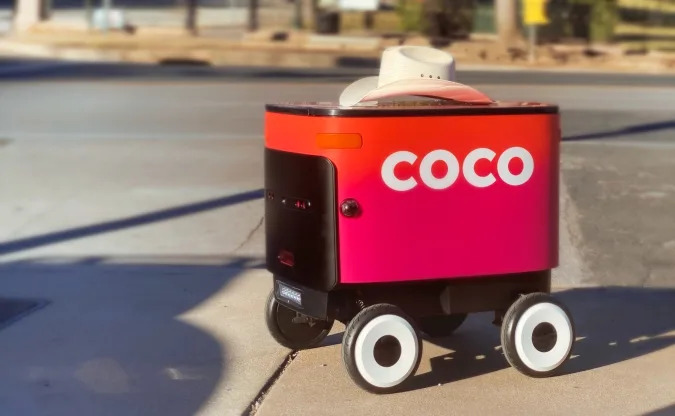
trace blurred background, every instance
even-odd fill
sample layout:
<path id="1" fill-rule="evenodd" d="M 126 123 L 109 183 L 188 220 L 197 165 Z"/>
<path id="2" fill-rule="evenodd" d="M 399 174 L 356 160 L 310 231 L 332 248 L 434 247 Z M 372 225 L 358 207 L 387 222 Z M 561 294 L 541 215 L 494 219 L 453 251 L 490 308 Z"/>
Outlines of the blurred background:
<path id="1" fill-rule="evenodd" d="M 345 414 L 439 414 L 450 408 L 461 414 L 675 414 L 675 81 L 675 0 L 0 0 L 0 415 Z M 457 60 L 457 78 L 498 100 L 541 101 L 559 105 L 562 122 L 560 224 L 560 266 L 554 273 L 553 286 L 573 313 L 579 336 L 569 373 L 541 384 L 510 372 L 498 349 L 499 335 L 486 316 L 471 317 L 451 341 L 426 345 L 418 388 L 388 399 L 359 394 L 338 364 L 341 328 L 320 348 L 295 355 L 277 345 L 267 333 L 261 312 L 272 281 L 264 268 L 263 149 L 265 103 L 282 101 L 336 101 L 344 87 L 362 77 L 378 74 L 381 51 L 391 45 L 429 45 L 449 51 Z M 432 389 L 440 399 L 429 400 Z"/>
<path id="2" fill-rule="evenodd" d="M 122 55 L 122 49 L 134 48 L 136 53 L 124 56 L 127 61 L 153 61 L 141 49 L 161 55 L 199 60 L 211 64 L 225 63 L 222 49 L 231 41 L 257 48 L 311 48 L 318 50 L 329 48 L 356 49 L 363 53 L 394 43 L 430 43 L 462 54 L 463 61 L 489 62 L 517 62 L 528 58 L 526 52 L 530 46 L 537 45 L 539 62 L 560 65 L 572 62 L 592 64 L 616 61 L 618 57 L 637 54 L 651 57 L 665 68 L 673 68 L 672 55 L 666 54 L 675 50 L 675 4 L 669 0 L 335 0 L 14 0 L 0 0 L 0 33 L 52 46 L 93 47 L 105 50 L 110 57 Z M 530 39 L 530 29 L 533 25 L 537 29 L 535 39 Z M 107 33 L 108 37 L 103 40 L 96 34 Z M 164 44 L 161 52 L 156 43 L 161 40 Z M 199 53 L 184 50 L 199 48 Z"/>

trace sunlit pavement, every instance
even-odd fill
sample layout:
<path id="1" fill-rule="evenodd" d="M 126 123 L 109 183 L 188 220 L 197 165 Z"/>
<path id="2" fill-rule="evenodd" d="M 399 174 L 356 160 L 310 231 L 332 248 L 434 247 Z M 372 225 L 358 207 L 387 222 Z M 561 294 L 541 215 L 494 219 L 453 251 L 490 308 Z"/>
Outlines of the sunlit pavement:
<path id="1" fill-rule="evenodd" d="M 288 355 L 288 351 L 274 344 L 265 331 L 261 308 L 271 282 L 262 265 L 262 107 L 265 102 L 291 99 L 332 100 L 343 85 L 278 82 L 268 78 L 265 82 L 58 82 L 0 84 L 0 292 L 3 297 L 45 300 L 45 306 L 0 330 L 1 362 L 0 414 L 241 414 Z M 483 87 L 496 98 L 554 101 L 561 105 L 563 117 L 563 156 L 562 265 L 554 280 L 560 295 L 573 311 L 580 339 L 564 376 L 534 381 L 507 367 L 497 347 L 498 333 L 486 316 L 476 315 L 453 337 L 426 343 L 422 364 L 408 392 L 382 397 L 363 393 L 350 382 L 339 358 L 340 327 L 322 348 L 299 353 L 263 397 L 258 414 L 370 413 L 374 414 L 517 413 L 637 414 L 664 409 L 673 412 L 675 381 L 675 215 L 674 89 L 659 87 L 501 85 L 494 80 Z"/>
<path id="2" fill-rule="evenodd" d="M 10 32 L 11 30 L 12 25 L 11 18 L 11 10 L 1 9 L 0 10 L 0 36 L 1 36 Z"/>
<path id="3" fill-rule="evenodd" d="M 424 341 L 421 365 L 402 393 L 378 396 L 360 390 L 348 377 L 341 359 L 340 345 L 343 327 L 328 339 L 325 346 L 298 354 L 265 397 L 258 415 L 366 414 L 371 415 L 444 414 L 463 415 L 486 414 L 527 415 L 596 414 L 641 415 L 660 409 L 666 415 L 675 413 L 673 387 L 675 383 L 675 327 L 672 319 L 674 289 L 603 288 L 578 288 L 555 293 L 573 310 L 578 336 L 571 360 L 567 363 L 563 375 L 545 379 L 530 378 L 509 367 L 500 349 L 499 329 L 491 324 L 492 316 L 488 314 L 472 315 L 452 337 Z"/>

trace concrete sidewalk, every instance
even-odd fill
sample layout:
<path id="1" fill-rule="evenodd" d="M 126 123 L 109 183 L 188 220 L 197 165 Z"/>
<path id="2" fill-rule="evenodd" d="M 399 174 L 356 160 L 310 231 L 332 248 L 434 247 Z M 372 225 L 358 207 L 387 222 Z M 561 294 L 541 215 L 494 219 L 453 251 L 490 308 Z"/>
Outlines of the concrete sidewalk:
<path id="1" fill-rule="evenodd" d="M 360 390 L 348 376 L 341 359 L 340 345 L 343 328 L 338 328 L 323 346 L 297 355 L 270 389 L 262 403 L 258 415 L 390 415 L 597 415 L 604 414 L 632 416 L 650 414 L 675 415 L 675 319 L 675 289 L 616 288 L 579 288 L 559 291 L 555 294 L 571 309 L 577 329 L 577 338 L 572 357 L 561 376 L 545 379 L 530 378 L 509 367 L 501 351 L 498 329 L 490 324 L 492 317 L 488 314 L 472 315 L 452 337 L 424 341 L 421 365 L 404 392 L 378 396 Z"/>

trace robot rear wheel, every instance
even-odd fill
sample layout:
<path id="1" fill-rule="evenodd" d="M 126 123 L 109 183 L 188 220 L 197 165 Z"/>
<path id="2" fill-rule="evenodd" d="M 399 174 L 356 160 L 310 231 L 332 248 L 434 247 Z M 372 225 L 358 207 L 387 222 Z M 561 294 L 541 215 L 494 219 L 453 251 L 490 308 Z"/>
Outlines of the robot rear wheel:
<path id="1" fill-rule="evenodd" d="M 504 354 L 510 365 L 522 373 L 532 377 L 548 377 L 558 373 L 562 365 L 570 356 L 575 338 L 575 332 L 573 320 L 567 308 L 559 301 L 547 293 L 531 293 L 520 297 L 510 306 L 505 315 L 501 330 L 501 341 Z"/>
<path id="2" fill-rule="evenodd" d="M 274 296 L 274 290 L 268 296 L 265 308 L 265 314 L 266 322 L 269 332 L 278 343 L 290 349 L 297 350 L 312 348 L 320 344 L 326 337 L 332 328 L 333 320 L 326 320 L 326 321 L 314 319 L 296 312 L 279 303 Z"/>

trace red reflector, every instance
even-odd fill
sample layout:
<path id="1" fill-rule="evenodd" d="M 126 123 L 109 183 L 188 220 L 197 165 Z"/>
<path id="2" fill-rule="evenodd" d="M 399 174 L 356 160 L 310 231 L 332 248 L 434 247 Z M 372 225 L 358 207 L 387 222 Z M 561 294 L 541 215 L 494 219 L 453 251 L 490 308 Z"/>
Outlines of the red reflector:
<path id="1" fill-rule="evenodd" d="M 278 256 L 278 259 L 280 263 L 287 266 L 292 267 L 294 266 L 294 257 L 293 253 L 290 252 L 285 250 L 281 250 Z"/>
<path id="2" fill-rule="evenodd" d="M 358 133 L 318 133 L 316 136 L 316 142 L 319 148 L 328 149 L 360 149 L 362 146 L 362 136 Z"/>

